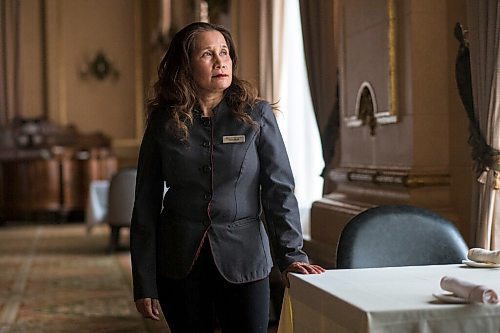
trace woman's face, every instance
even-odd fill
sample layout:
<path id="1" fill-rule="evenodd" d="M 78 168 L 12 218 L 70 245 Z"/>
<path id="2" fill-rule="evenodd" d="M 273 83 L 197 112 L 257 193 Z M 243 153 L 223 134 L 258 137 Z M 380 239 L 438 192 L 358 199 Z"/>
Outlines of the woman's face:
<path id="1" fill-rule="evenodd" d="M 191 68 L 193 77 L 200 93 L 205 94 L 221 93 L 231 85 L 232 79 L 232 60 L 229 53 L 229 49 L 227 45 L 224 37 L 218 30 L 200 32 L 195 38 L 195 45 L 194 50 L 191 55 Z"/>

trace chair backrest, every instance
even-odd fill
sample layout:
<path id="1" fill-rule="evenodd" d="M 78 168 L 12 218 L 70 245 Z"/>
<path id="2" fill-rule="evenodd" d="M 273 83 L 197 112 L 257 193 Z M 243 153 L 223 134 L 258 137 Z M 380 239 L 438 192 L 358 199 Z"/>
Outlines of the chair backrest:
<path id="1" fill-rule="evenodd" d="M 385 205 L 368 209 L 354 217 L 348 222 L 341 233 L 337 250 L 337 268 L 356 268 L 448 264 L 459 263 L 466 258 L 468 248 L 458 229 L 449 221 L 437 214 L 422 208 L 405 205 Z"/>
<path id="2" fill-rule="evenodd" d="M 111 179 L 109 187 L 108 200 L 108 210 L 106 220 L 111 226 L 130 226 L 135 194 L 135 189 L 137 170 L 134 168 L 126 168 L 118 171 Z"/>

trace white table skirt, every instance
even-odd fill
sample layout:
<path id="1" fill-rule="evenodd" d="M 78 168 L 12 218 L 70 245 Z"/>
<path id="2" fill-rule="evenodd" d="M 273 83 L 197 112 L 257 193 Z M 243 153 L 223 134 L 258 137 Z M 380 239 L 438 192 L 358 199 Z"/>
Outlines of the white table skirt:
<path id="1" fill-rule="evenodd" d="M 100 224 L 104 222 L 106 217 L 108 206 L 108 195 L 110 182 L 107 180 L 95 180 L 90 182 L 89 188 L 88 199 L 85 212 L 85 220 L 87 228 L 90 231 L 93 226 Z"/>
<path id="2" fill-rule="evenodd" d="M 431 294 L 435 292 L 442 292 L 439 281 L 445 274 L 478 284 L 484 284 L 500 293 L 500 269 L 473 268 L 463 265 L 436 265 L 434 266 L 422 266 L 336 270 L 331 270 L 319 275 L 305 275 L 291 274 L 290 278 L 291 286 L 284 300 L 284 309 L 291 304 L 291 314 L 283 313 L 279 329 L 279 333 L 290 332 L 299 333 L 332 332 L 500 332 L 500 305 L 468 304 L 445 304 L 438 301 Z"/>

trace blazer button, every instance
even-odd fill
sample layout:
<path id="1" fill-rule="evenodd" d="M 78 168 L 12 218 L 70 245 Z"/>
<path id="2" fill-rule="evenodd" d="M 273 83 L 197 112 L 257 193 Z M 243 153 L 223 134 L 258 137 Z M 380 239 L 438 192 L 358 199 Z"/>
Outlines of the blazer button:
<path id="1" fill-rule="evenodd" d="M 210 200 L 212 198 L 212 194 L 209 192 L 208 192 L 204 194 L 204 199 L 206 200 Z"/>
<path id="2" fill-rule="evenodd" d="M 207 173 L 211 171 L 212 169 L 210 165 L 205 165 L 202 167 L 202 171 L 205 173 Z"/>
<path id="3" fill-rule="evenodd" d="M 210 146 L 210 141 L 206 140 L 204 142 L 203 140 L 202 146 L 206 148 L 209 148 Z"/>
<path id="4" fill-rule="evenodd" d="M 202 125 L 206 127 L 210 127 L 211 125 L 211 118 L 207 117 L 202 117 Z"/>

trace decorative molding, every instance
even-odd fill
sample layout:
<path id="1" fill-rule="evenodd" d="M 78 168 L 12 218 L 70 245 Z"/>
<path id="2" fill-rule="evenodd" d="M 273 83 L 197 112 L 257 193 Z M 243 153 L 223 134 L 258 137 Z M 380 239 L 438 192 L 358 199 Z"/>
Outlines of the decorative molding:
<path id="1" fill-rule="evenodd" d="M 313 210 L 318 208 L 330 210 L 352 216 L 356 215 L 369 208 L 374 206 L 367 203 L 358 202 L 360 201 L 345 200 L 345 197 L 334 194 L 336 193 L 331 193 L 325 195 L 321 198 L 313 202 Z"/>
<path id="2" fill-rule="evenodd" d="M 377 116 L 377 122 L 381 124 L 389 123 L 393 123 L 397 121 L 398 111 L 399 106 L 398 103 L 398 87 L 397 64 L 397 11 L 396 0 L 388 0 L 387 5 L 389 24 L 388 34 L 389 56 L 389 111 L 384 113 L 379 113 Z"/>
<path id="3" fill-rule="evenodd" d="M 404 171 L 357 168 L 338 168 L 340 169 L 335 169 L 330 172 L 330 178 L 337 182 L 349 182 L 368 183 L 378 185 L 393 185 L 411 188 L 435 186 L 446 186 L 450 185 L 450 176 L 447 174 L 414 174 Z"/>

